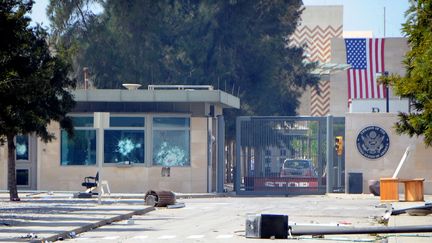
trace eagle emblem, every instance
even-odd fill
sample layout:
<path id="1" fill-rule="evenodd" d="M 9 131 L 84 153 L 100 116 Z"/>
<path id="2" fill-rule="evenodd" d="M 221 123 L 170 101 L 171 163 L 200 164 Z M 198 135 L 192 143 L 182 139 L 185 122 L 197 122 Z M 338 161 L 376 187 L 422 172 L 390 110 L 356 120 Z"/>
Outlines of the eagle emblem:
<path id="1" fill-rule="evenodd" d="M 357 147 L 360 153 L 367 158 L 372 159 L 376 159 L 382 157 L 387 151 L 389 147 L 389 138 L 385 130 L 379 127 L 375 126 L 368 126 L 359 133 L 357 137 Z"/>

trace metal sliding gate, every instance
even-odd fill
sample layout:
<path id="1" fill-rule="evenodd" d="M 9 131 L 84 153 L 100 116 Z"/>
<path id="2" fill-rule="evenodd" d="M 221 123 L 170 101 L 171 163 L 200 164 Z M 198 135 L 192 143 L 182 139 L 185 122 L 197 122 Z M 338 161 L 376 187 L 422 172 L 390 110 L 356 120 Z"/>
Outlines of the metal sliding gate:
<path id="1" fill-rule="evenodd" d="M 343 191 L 344 185 L 344 163 L 343 156 L 339 156 L 334 148 L 335 136 L 344 136 L 344 118 L 312 117 L 238 117 L 236 125 L 236 149 L 235 190 L 238 195 L 284 195 L 307 194 L 323 194 L 327 191 Z M 331 166 L 327 167 L 328 158 L 332 161 Z M 330 148 L 326 147 L 330 140 Z M 327 130 L 331 133 L 329 137 Z M 328 127 L 330 121 L 332 125 Z"/>

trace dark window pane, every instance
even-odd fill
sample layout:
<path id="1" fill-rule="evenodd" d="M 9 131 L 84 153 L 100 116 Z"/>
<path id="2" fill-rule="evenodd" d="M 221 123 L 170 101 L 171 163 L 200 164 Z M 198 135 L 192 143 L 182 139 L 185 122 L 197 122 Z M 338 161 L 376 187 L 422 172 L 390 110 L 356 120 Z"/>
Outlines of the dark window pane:
<path id="1" fill-rule="evenodd" d="M 27 135 L 20 135 L 16 136 L 16 160 L 29 160 L 29 140 Z"/>
<path id="2" fill-rule="evenodd" d="M 124 162 L 128 161 L 134 163 L 144 163 L 144 131 L 140 130 L 105 130 L 104 135 L 104 157 L 105 163 L 115 163 Z"/>
<path id="3" fill-rule="evenodd" d="M 160 117 L 158 118 L 153 118 L 153 127 L 156 128 L 169 128 L 173 129 L 180 128 L 184 129 L 185 128 L 189 128 L 190 124 L 190 119 L 188 118 L 180 118 L 164 117 Z"/>
<path id="4" fill-rule="evenodd" d="M 93 127 L 93 122 L 94 124 L 93 118 L 94 117 L 71 117 L 74 127 Z"/>
<path id="5" fill-rule="evenodd" d="M 29 185 L 29 170 L 25 169 L 17 169 L 16 172 L 16 179 L 17 185 L 18 185 L 22 186 Z"/>
<path id="6" fill-rule="evenodd" d="M 153 131 L 153 164 L 161 166 L 190 166 L 190 145 L 189 131 L 157 131 Z"/>
<path id="7" fill-rule="evenodd" d="M 61 165 L 96 165 L 96 130 L 75 130 L 74 137 L 70 138 L 69 137 L 66 132 L 62 130 L 61 133 Z"/>
<path id="8" fill-rule="evenodd" d="M 110 127 L 144 127 L 145 122 L 144 121 L 144 117 L 110 117 Z"/>
<path id="9" fill-rule="evenodd" d="M 285 159 L 284 158 L 280 158 L 279 161 L 281 165 L 282 165 Z"/>

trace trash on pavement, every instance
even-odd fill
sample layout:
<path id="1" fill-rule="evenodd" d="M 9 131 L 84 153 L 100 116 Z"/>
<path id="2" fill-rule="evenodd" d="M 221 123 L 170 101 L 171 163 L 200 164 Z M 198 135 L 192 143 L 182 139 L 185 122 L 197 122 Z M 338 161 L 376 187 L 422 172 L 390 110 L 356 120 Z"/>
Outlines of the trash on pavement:
<path id="1" fill-rule="evenodd" d="M 394 208 L 391 212 L 391 215 L 397 215 L 405 213 L 409 213 L 408 212 L 410 209 L 412 213 L 413 211 L 411 210 L 424 210 L 423 213 L 427 213 L 425 212 L 430 211 L 431 214 L 432 212 L 432 203 L 425 203 L 425 205 L 423 206 L 418 206 L 406 208 L 394 210 Z M 418 216 L 417 214 L 416 216 Z"/>
<path id="2" fill-rule="evenodd" d="M 170 209 L 181 208 L 185 207 L 185 203 L 181 202 L 177 202 L 177 203 L 171 205 L 167 205 L 167 208 Z"/>
<path id="3" fill-rule="evenodd" d="M 28 233 L 27 235 L 20 237 L 23 239 L 35 239 L 39 237 L 34 233 Z"/>
<path id="4" fill-rule="evenodd" d="M 76 233 L 73 231 L 69 233 L 70 238 L 75 238 L 76 237 Z"/>
<path id="5" fill-rule="evenodd" d="M 168 205 L 174 205 L 176 202 L 176 198 L 174 193 L 170 191 L 155 191 L 151 190 L 146 193 L 144 198 L 145 202 L 146 205 L 160 207 L 164 207 Z"/>

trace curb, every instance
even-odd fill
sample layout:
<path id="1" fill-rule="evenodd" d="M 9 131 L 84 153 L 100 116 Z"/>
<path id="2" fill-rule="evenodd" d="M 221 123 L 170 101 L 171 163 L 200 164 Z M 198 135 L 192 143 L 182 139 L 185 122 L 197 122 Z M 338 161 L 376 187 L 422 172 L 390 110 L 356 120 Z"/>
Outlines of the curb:
<path id="1" fill-rule="evenodd" d="M 114 222 L 128 219 L 135 215 L 142 215 L 154 210 L 156 209 L 153 207 L 148 207 L 140 210 L 136 210 L 126 214 L 120 215 L 110 218 L 102 220 L 101 221 L 89 224 L 70 230 L 48 237 L 44 238 L 40 240 L 33 240 L 29 242 L 53 242 L 59 240 L 68 239 L 72 237 L 70 235 L 74 234 L 78 234 L 97 228 Z"/>

